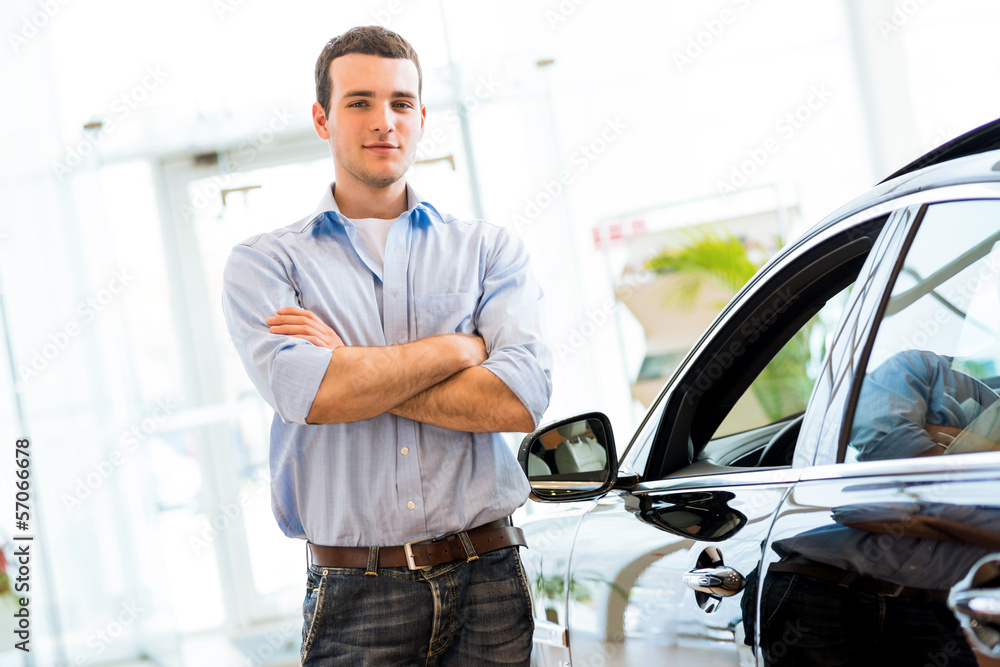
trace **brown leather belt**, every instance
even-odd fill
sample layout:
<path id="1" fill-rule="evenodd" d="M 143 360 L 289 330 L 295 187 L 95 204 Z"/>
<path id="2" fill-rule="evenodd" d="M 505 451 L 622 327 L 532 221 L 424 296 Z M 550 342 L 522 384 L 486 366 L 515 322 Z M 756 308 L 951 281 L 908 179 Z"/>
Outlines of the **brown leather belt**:
<path id="1" fill-rule="evenodd" d="M 377 547 L 377 567 L 405 567 L 417 569 L 470 558 L 472 554 L 467 554 L 460 537 L 461 532 L 441 538 L 427 538 L 410 542 L 402 546 Z M 466 532 L 476 554 L 486 553 L 510 546 L 527 546 L 522 529 L 511 526 L 507 518 L 481 525 Z M 310 544 L 313 563 L 322 567 L 351 568 L 367 568 L 372 550 L 368 547 L 335 547 Z"/>
<path id="2" fill-rule="evenodd" d="M 795 555 L 769 566 L 767 571 L 799 574 L 835 583 L 850 590 L 883 597 L 894 597 L 906 599 L 920 599 L 930 602 L 936 602 L 946 600 L 948 596 L 948 590 L 926 589 L 906 586 L 868 576 L 850 572 L 834 566 L 817 562 Z"/>

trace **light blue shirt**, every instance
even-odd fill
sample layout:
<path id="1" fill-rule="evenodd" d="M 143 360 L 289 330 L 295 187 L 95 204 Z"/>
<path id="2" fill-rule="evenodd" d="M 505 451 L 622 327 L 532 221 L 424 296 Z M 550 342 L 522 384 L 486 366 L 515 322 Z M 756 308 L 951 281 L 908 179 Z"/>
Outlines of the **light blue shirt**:
<path id="1" fill-rule="evenodd" d="M 530 487 L 502 436 L 451 431 L 388 414 L 352 423 L 313 425 L 304 423 L 331 357 L 331 350 L 294 337 L 270 333 L 265 320 L 283 306 L 297 306 L 314 312 L 350 346 L 387 346 L 452 332 L 482 335 L 489 357 L 482 365 L 510 387 L 538 424 L 551 396 L 551 354 L 542 337 L 542 292 L 533 275 L 524 243 L 499 226 L 441 214 L 406 185 L 408 209 L 393 222 L 386 244 L 384 266 L 336 204 L 331 183 L 313 215 L 286 227 L 250 238 L 234 247 L 224 271 L 223 308 L 230 334 L 253 384 L 275 412 L 270 439 L 272 510 L 284 534 L 329 546 L 386 546 L 460 531 L 507 516 L 526 501 Z"/>
<path id="2" fill-rule="evenodd" d="M 948 589 L 964 577 L 974 563 L 995 550 L 983 546 L 961 542 L 966 530 L 982 532 L 987 538 L 1000 532 L 1000 508 L 994 507 L 925 502 L 857 504 L 832 508 L 832 517 L 836 523 L 773 542 L 773 550 L 780 555 L 798 554 L 811 560 L 897 584 L 932 590 Z M 921 517 L 939 522 L 933 525 L 948 533 L 948 524 L 957 524 L 950 541 L 906 536 L 906 529 L 911 526 L 918 528 Z M 866 521 L 890 521 L 895 534 L 877 533 L 851 528 L 846 525 Z"/>
<path id="3" fill-rule="evenodd" d="M 921 350 L 907 350 L 894 355 L 865 377 L 861 389 L 851 433 L 851 445 L 858 451 L 858 461 L 881 460 L 916 456 L 937 445 L 924 428 L 927 423 L 965 429 L 982 410 L 997 401 L 997 394 L 982 382 L 951 368 L 952 358 Z"/>

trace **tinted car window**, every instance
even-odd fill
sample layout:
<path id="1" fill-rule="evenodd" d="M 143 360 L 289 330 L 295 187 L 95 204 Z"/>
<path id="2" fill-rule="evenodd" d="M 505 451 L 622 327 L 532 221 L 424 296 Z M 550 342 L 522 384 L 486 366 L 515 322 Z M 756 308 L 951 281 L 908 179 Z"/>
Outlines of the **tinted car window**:
<path id="1" fill-rule="evenodd" d="M 833 300 L 822 321 L 832 320 L 844 293 L 855 280 L 882 227 L 889 218 L 886 214 L 817 240 L 805 238 L 784 257 L 767 266 L 723 314 L 718 322 L 689 358 L 672 382 L 678 389 L 668 395 L 643 476 L 650 480 L 685 473 L 685 469 L 695 462 L 738 467 L 788 465 L 798 431 L 781 434 L 781 448 L 771 447 L 781 425 L 753 429 L 745 435 L 719 437 L 724 421 L 748 392 L 753 392 L 752 384 L 816 315 Z M 799 368 L 807 368 L 814 358 L 818 361 L 823 340 L 809 341 L 818 348 L 809 352 L 809 360 L 798 359 Z M 764 416 L 755 420 L 757 425 L 773 421 Z M 784 409 L 795 411 L 791 402 Z M 809 387 L 797 389 L 804 394 Z"/>
<path id="2" fill-rule="evenodd" d="M 1000 202 L 985 200 L 939 203 L 926 208 L 893 285 L 865 369 L 854 410 L 846 459 L 860 461 L 973 452 L 1000 449 L 1000 248 Z"/>
<path id="3" fill-rule="evenodd" d="M 738 400 L 714 434 L 713 439 L 757 428 L 788 419 L 804 411 L 834 329 L 841 316 L 850 287 L 830 299 L 802 328 L 798 330 L 770 361 Z"/>

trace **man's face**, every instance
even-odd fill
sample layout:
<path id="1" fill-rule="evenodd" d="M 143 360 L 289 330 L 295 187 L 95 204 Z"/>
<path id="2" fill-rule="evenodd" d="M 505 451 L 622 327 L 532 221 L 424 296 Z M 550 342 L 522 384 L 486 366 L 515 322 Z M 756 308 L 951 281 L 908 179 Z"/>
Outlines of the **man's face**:
<path id="1" fill-rule="evenodd" d="M 371 55 L 349 54 L 334 59 L 331 64 L 332 91 L 329 118 L 318 102 L 313 106 L 314 125 L 320 137 L 329 141 L 333 153 L 338 183 L 350 178 L 372 188 L 385 188 L 402 178 L 414 159 L 418 142 L 422 136 L 426 110 L 418 100 L 418 74 L 415 64 L 407 59 L 392 59 Z"/>

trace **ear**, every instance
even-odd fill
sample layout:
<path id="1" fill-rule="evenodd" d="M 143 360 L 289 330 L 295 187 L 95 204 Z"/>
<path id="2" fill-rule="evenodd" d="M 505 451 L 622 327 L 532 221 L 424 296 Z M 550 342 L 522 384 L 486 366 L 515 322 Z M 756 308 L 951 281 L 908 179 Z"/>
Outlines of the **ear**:
<path id="1" fill-rule="evenodd" d="M 421 105 L 421 110 L 420 131 L 420 135 L 418 138 L 418 142 L 423 136 L 427 110 L 425 105 Z"/>
<path id="2" fill-rule="evenodd" d="M 330 134 L 326 114 L 322 106 L 319 102 L 315 102 L 312 107 L 312 113 L 314 124 L 314 128 L 318 136 L 324 140 L 329 140 Z"/>

